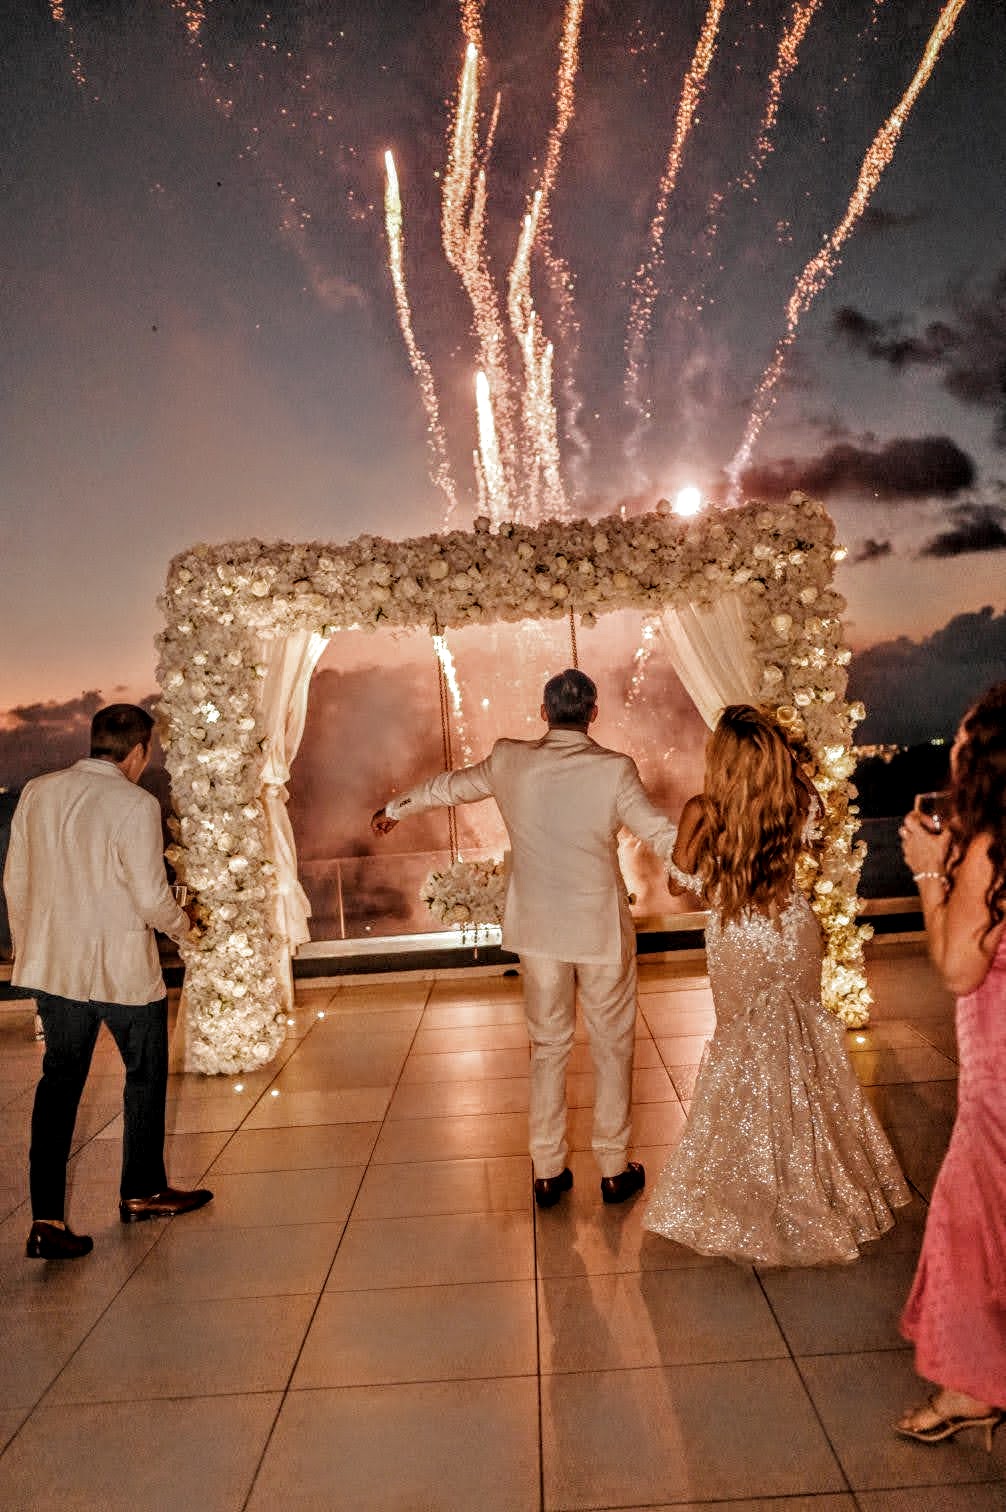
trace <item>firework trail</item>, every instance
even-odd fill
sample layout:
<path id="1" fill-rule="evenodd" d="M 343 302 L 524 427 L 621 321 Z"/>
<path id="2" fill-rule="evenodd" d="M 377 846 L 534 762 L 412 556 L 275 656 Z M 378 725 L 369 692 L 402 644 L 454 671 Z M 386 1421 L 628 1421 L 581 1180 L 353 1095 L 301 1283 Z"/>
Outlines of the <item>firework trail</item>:
<path id="1" fill-rule="evenodd" d="M 766 102 L 748 164 L 743 173 L 729 182 L 725 188 L 712 193 L 706 207 L 704 229 L 699 240 L 700 256 L 707 272 L 713 244 L 717 238 L 724 208 L 729 196 L 738 190 L 751 193 L 768 157 L 774 149 L 774 133 L 778 118 L 783 85 L 797 67 L 800 47 L 822 0 L 794 0 L 790 16 L 779 42 L 775 64 L 769 79 Z M 681 297 L 681 307 L 700 315 L 704 306 L 703 273 Z"/>
<path id="2" fill-rule="evenodd" d="M 703 27 L 682 87 L 672 144 L 660 182 L 656 209 L 649 230 L 647 254 L 633 281 L 633 295 L 625 345 L 627 364 L 625 383 L 626 403 L 636 412 L 637 424 L 628 444 L 630 453 L 637 449 L 643 425 L 650 417 L 640 397 L 644 348 L 651 325 L 657 291 L 656 274 L 663 262 L 663 244 L 668 204 L 679 174 L 684 148 L 694 122 L 696 108 L 702 95 L 716 48 L 719 24 L 726 0 L 709 0 Z"/>
<path id="3" fill-rule="evenodd" d="M 558 174 L 564 141 L 575 111 L 575 80 L 579 64 L 579 43 L 584 0 L 566 0 L 555 89 L 556 115 L 549 134 L 541 179 L 525 218 L 509 277 L 507 305 L 510 323 L 524 360 L 524 386 L 522 396 L 522 417 L 527 464 L 525 483 L 527 511 L 532 518 L 540 511 L 543 484 L 546 506 L 551 514 L 567 514 L 567 504 L 558 467 L 557 425 L 552 396 L 552 352 L 539 328 L 530 287 L 531 258 L 537 238 L 541 234 L 554 289 L 559 293 L 560 321 L 567 331 L 576 331 L 568 272 L 551 251 L 548 223 L 549 200 Z M 576 399 L 571 409 L 574 426 L 579 403 Z"/>
<path id="4" fill-rule="evenodd" d="M 431 477 L 436 486 L 441 489 L 447 501 L 444 524 L 458 504 L 448 461 L 446 439 L 440 419 L 437 398 L 431 369 L 415 338 L 404 276 L 402 210 L 397 175 L 391 150 L 385 153 L 386 171 L 385 219 L 388 242 L 389 265 L 400 326 L 412 369 L 418 382 L 427 419 L 427 437 L 432 462 Z"/>
<path id="5" fill-rule="evenodd" d="M 770 76 L 766 104 L 749 165 L 738 186 L 741 190 L 750 191 L 768 156 L 774 148 L 773 135 L 777 123 L 783 84 L 796 68 L 799 60 L 799 50 L 813 19 L 821 4 L 821 0 L 794 0 L 793 8 L 779 44 L 775 66 Z"/>
<path id="6" fill-rule="evenodd" d="M 64 0 L 50 0 L 50 12 L 53 23 L 62 29 L 65 35 L 71 74 L 79 87 L 84 88 L 87 84 L 87 78 L 80 55 L 73 26 L 67 19 Z"/>
<path id="7" fill-rule="evenodd" d="M 433 645 L 447 686 L 456 723 L 456 728 L 465 765 L 471 765 L 474 759 L 473 752 L 467 732 L 463 716 L 462 696 L 457 676 L 455 663 L 445 634 L 442 632 L 432 635 Z"/>
<path id="8" fill-rule="evenodd" d="M 838 268 L 840 250 L 860 219 L 893 155 L 910 112 L 932 74 L 946 40 L 951 33 L 966 0 L 946 0 L 912 80 L 897 105 L 875 137 L 864 158 L 855 187 L 844 216 L 797 279 L 786 309 L 786 329 L 757 388 L 753 408 L 740 447 L 726 471 L 730 484 L 728 503 L 737 504 L 740 498 L 740 477 L 749 461 L 754 444 L 773 405 L 775 388 L 783 369 L 787 352 L 795 338 L 799 321 Z"/>
<path id="9" fill-rule="evenodd" d="M 497 525 L 510 516 L 510 502 L 506 476 L 501 460 L 489 384 L 486 374 L 480 370 L 476 376 L 476 403 L 481 471 L 489 504 L 491 520 Z"/>
<path id="10" fill-rule="evenodd" d="M 462 29 L 467 42 L 475 46 L 478 51 L 482 51 L 482 0 L 460 0 L 461 19 Z M 875 3 L 882 3 L 882 0 L 875 0 Z"/>

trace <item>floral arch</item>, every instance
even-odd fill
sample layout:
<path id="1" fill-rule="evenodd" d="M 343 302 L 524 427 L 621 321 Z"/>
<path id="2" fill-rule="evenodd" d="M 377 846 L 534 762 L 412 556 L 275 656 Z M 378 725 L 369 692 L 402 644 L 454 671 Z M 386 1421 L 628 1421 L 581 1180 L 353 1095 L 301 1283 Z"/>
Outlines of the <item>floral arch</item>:
<path id="1" fill-rule="evenodd" d="M 683 521 L 663 507 L 642 517 L 492 525 L 481 517 L 472 529 L 395 542 L 365 535 L 345 545 L 236 543 L 195 547 L 172 560 L 161 606 L 168 624 L 159 638 L 162 730 L 177 815 L 169 858 L 208 909 L 208 929 L 199 946 L 184 946 L 186 1066 L 203 1073 L 236 1073 L 268 1063 L 283 1042 L 292 998 L 291 954 L 307 937 L 307 903 L 298 883 L 285 784 L 302 733 L 310 675 L 330 636 L 342 630 L 468 624 L 570 616 L 589 628 L 603 612 L 634 608 L 654 617 L 663 631 L 662 643 L 708 724 L 727 701 L 767 703 L 808 748 L 824 811 L 824 846 L 819 862 L 807 858 L 804 880 L 826 934 L 824 1000 L 850 1027 L 866 1023 L 870 1000 L 863 971 L 863 944 L 870 930 L 857 922 L 857 882 L 866 846 L 856 840 L 851 729 L 864 710 L 847 704 L 841 597 L 832 586 L 836 550 L 832 520 L 820 504 L 796 493 L 780 507 L 756 503 Z"/>

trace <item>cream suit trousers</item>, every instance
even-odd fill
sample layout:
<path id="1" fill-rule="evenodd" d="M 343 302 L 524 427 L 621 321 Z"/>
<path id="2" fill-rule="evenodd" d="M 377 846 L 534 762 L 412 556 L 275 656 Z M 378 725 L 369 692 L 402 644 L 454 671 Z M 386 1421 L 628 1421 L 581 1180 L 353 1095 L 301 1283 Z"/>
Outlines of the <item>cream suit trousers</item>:
<path id="1" fill-rule="evenodd" d="M 535 1178 L 558 1176 L 566 1165 L 566 1069 L 574 1038 L 577 989 L 589 1037 L 595 1072 L 595 1091 L 592 1148 L 602 1177 L 618 1175 L 627 1165 L 637 993 L 635 942 L 627 943 L 622 962 L 578 964 L 530 954 L 521 955 L 524 1002 L 531 1046 L 529 1140 Z"/>

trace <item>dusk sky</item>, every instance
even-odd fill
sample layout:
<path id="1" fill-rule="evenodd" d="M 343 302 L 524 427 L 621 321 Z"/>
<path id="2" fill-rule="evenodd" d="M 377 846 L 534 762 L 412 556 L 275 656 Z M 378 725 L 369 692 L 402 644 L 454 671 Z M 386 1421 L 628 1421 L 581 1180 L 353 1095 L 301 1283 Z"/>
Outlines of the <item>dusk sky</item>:
<path id="1" fill-rule="evenodd" d="M 404 204 L 407 275 L 417 337 L 434 371 L 465 523 L 473 518 L 474 348 L 464 296 L 439 247 L 439 192 L 464 44 L 460 7 L 451 0 L 356 0 L 260 5 L 251 0 L 22 0 L 3 9 L 0 403 L 3 591 L 0 672 L 0 784 L 17 780 L 86 713 L 82 691 L 137 698 L 154 692 L 156 605 L 171 555 L 196 542 L 242 538 L 346 540 L 364 531 L 404 537 L 440 528 L 443 504 L 430 480 L 423 410 L 396 321 L 383 228 L 383 151 L 394 149 Z M 865 151 L 911 81 L 942 8 L 936 0 L 725 0 L 706 84 L 671 196 L 642 386 L 653 417 L 636 445 L 624 391 L 626 325 L 687 71 L 709 6 L 689 0 L 586 0 L 572 119 L 551 204 L 552 248 L 570 267 L 579 343 L 564 338 L 542 266 L 533 271 L 542 318 L 556 341 L 564 478 L 577 513 L 646 508 L 690 482 L 718 501 L 798 276 L 845 213 Z M 1006 666 L 1006 271 L 1002 211 L 1006 164 L 1006 8 L 994 0 L 967 0 L 834 275 L 800 322 L 780 386 L 744 479 L 746 493 L 772 499 L 799 485 L 827 502 L 851 555 L 839 574 L 859 670 L 876 702 L 867 733 L 901 739 L 909 724 L 956 717 L 963 683 L 989 681 Z M 562 0 L 485 0 L 480 142 L 499 90 L 500 114 L 488 170 L 490 251 L 502 286 L 553 119 Z M 781 35 L 799 12 L 812 12 L 761 170 L 751 169 Z M 569 428 L 571 394 L 578 398 L 580 442 Z"/>

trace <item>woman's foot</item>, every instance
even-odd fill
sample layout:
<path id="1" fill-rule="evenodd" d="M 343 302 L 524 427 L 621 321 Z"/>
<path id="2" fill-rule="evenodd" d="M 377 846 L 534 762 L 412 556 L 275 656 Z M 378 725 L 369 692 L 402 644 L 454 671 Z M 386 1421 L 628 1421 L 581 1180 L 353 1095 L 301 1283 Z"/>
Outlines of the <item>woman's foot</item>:
<path id="1" fill-rule="evenodd" d="M 946 1388 L 936 1393 L 925 1403 L 906 1412 L 897 1423 L 896 1432 L 921 1442 L 935 1443 L 954 1436 L 959 1432 L 972 1428 L 985 1430 L 986 1444 L 990 1450 L 993 1430 L 1003 1421 L 1004 1413 L 993 1405 L 974 1398 L 967 1394 Z"/>

